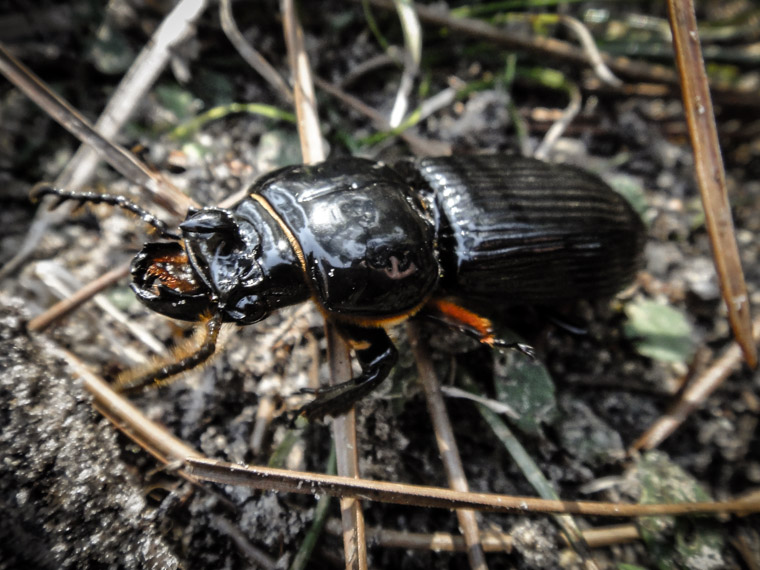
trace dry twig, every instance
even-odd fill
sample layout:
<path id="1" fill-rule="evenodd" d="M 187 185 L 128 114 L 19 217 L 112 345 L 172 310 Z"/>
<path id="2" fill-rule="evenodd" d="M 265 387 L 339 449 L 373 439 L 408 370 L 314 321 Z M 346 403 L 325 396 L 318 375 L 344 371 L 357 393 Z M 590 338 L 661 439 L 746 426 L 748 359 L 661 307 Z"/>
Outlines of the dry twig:
<path id="1" fill-rule="evenodd" d="M 41 332 L 53 323 L 73 311 L 101 291 L 109 287 L 128 275 L 129 275 L 129 264 L 125 264 L 106 273 L 87 284 L 72 295 L 60 301 L 36 317 L 30 320 L 27 327 L 30 332 Z"/>
<path id="2" fill-rule="evenodd" d="M 367 528 L 368 539 L 374 544 L 387 548 L 394 548 L 454 552 L 464 552 L 468 549 L 463 537 L 444 532 L 424 533 L 390 530 L 386 528 Z M 617 545 L 635 541 L 640 538 L 638 528 L 632 524 L 626 524 L 591 528 L 583 531 L 583 539 L 590 547 L 597 548 Z M 513 537 L 508 533 L 489 530 L 482 530 L 480 536 L 480 542 L 485 552 L 511 552 L 513 547 Z M 327 521 L 326 530 L 332 534 L 338 534 L 340 530 L 339 523 L 335 518 Z"/>
<path id="3" fill-rule="evenodd" d="M 742 351 L 738 343 L 732 343 L 716 361 L 706 370 L 696 378 L 692 380 L 668 411 L 646 430 L 631 446 L 631 450 L 652 449 L 656 447 L 676 430 L 694 410 L 699 408 L 714 390 L 721 386 L 726 379 L 742 365 Z M 753 342 L 760 343 L 760 316 L 754 320 L 753 333 Z"/>
<path id="4" fill-rule="evenodd" d="M 352 109 L 364 115 L 370 119 L 378 130 L 383 131 L 391 130 L 390 124 L 384 116 L 376 110 L 370 107 L 357 98 L 347 93 L 336 86 L 318 77 L 314 77 L 315 84 L 321 89 L 342 102 Z M 451 154 L 451 145 L 447 143 L 423 138 L 406 130 L 397 135 L 405 141 L 417 156 L 441 156 Z"/>
<path id="5" fill-rule="evenodd" d="M 352 497 L 364 500 L 430 508 L 457 509 L 463 508 L 487 512 L 522 514 L 554 513 L 625 518 L 642 516 L 712 514 L 718 515 L 731 514 L 745 515 L 760 512 L 760 496 L 752 496 L 734 500 L 686 503 L 638 504 L 612 503 L 588 501 L 551 500 L 473 492 L 461 492 L 445 488 L 422 486 L 269 468 L 234 464 L 226 462 L 202 458 L 196 453 L 186 460 L 184 471 L 197 479 L 229 485 L 239 485 L 255 488 L 307 494 L 326 494 L 343 498 Z"/>
<path id="6" fill-rule="evenodd" d="M 425 395 L 439 450 L 450 487 L 465 494 L 469 488 L 456 441 L 432 362 L 429 356 L 427 348 L 423 343 L 417 322 L 409 322 L 407 328 L 420 379 Z M 457 509 L 457 516 L 465 540 L 470 567 L 474 569 L 487 569 L 484 553 L 480 541 L 480 533 L 475 512 L 468 509 Z"/>
<path id="7" fill-rule="evenodd" d="M 325 159 L 311 71 L 303 43 L 303 32 L 296 16 L 292 0 L 282 0 L 281 6 L 290 66 L 295 80 L 294 95 L 303 160 L 307 163 L 316 163 Z M 346 568 L 360 570 L 367 568 L 366 542 L 361 504 L 356 498 L 341 498 L 341 509 L 344 531 L 344 551 Z M 358 464 L 355 413 L 352 409 L 346 414 L 333 420 L 333 434 L 336 444 L 338 473 L 344 476 L 358 478 Z M 348 347 L 331 323 L 326 321 L 325 325 L 328 344 L 328 354 L 332 385 L 339 384 L 351 380 L 352 374 Z"/>
<path id="8" fill-rule="evenodd" d="M 438 6 L 429 6 L 416 3 L 414 7 L 423 22 L 444 28 L 452 33 L 480 38 L 511 50 L 521 50 L 556 61 L 561 61 L 594 67 L 595 63 L 590 59 L 586 50 L 575 46 L 567 42 L 555 39 L 514 33 L 507 34 L 497 27 L 483 21 L 469 18 L 455 18 Z M 617 75 L 631 81 L 662 84 L 674 87 L 678 84 L 677 74 L 670 68 L 632 59 L 622 56 L 612 56 L 602 53 L 601 58 L 608 68 Z M 712 89 L 715 98 L 723 103 L 734 105 L 758 107 L 760 100 L 753 90 L 741 90 L 729 86 L 715 85 Z M 396 9 L 392 0 L 370 0 L 372 4 L 387 10 Z"/>
<path id="9" fill-rule="evenodd" d="M 670 19 L 683 94 L 683 103 L 694 153 L 697 178 L 703 202 L 708 232 L 711 240 L 714 260 L 733 331 L 749 365 L 754 368 L 757 363 L 757 350 L 753 340 L 749 300 L 734 232 L 731 210 L 728 200 L 725 177 L 709 86 L 702 57 L 694 6 L 691 1 L 668 0 Z"/>
<path id="10" fill-rule="evenodd" d="M 220 20 L 223 30 L 242 58 L 284 98 L 289 103 L 293 103 L 293 94 L 285 81 L 271 64 L 255 49 L 246 41 L 236 24 L 233 14 L 230 0 L 220 0 Z"/>
<path id="11" fill-rule="evenodd" d="M 96 407 L 120 429 L 161 462 L 180 466 L 178 472 L 192 481 L 204 480 L 233 485 L 306 494 L 324 494 L 423 507 L 448 509 L 463 508 L 506 513 L 559 513 L 619 517 L 701 514 L 748 514 L 760 512 L 760 496 L 754 495 L 740 499 L 718 502 L 651 504 L 642 505 L 579 501 L 550 500 L 471 492 L 463 493 L 449 489 L 392 483 L 271 468 L 239 465 L 207 458 L 147 418 L 133 405 L 115 392 L 101 378 L 94 374 L 72 353 L 59 348 L 59 355 L 81 379 L 85 388 L 92 394 Z"/>

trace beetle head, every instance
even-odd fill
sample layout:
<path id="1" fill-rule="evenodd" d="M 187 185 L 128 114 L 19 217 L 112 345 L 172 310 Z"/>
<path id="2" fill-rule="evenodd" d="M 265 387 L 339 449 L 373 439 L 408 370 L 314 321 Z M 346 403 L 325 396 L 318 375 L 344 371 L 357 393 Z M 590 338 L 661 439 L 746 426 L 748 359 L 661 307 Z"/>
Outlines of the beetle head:
<path id="1" fill-rule="evenodd" d="M 228 210 L 209 208 L 201 210 L 191 210 L 186 219 L 180 226 L 184 243 L 151 243 L 144 246 L 132 263 L 132 287 L 141 302 L 156 312 L 181 320 L 200 320 L 204 314 L 221 313 L 224 321 L 248 324 L 262 320 L 270 313 L 265 296 L 260 295 L 265 277 L 257 260 L 260 254 L 260 240 L 256 230 L 247 223 L 243 229 Z"/>

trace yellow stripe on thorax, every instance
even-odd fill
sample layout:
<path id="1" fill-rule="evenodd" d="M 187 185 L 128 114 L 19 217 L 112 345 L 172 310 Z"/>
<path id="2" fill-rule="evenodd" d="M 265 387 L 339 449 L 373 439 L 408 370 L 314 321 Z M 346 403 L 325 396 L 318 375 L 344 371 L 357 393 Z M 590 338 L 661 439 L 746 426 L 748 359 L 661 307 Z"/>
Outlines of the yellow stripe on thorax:
<path id="1" fill-rule="evenodd" d="M 301 267 L 307 282 L 310 284 L 305 257 L 303 250 L 295 235 L 282 218 L 274 209 L 271 205 L 263 196 L 256 194 L 250 194 L 251 198 L 260 204 L 277 223 L 284 233 L 294 252 L 299 261 Z"/>

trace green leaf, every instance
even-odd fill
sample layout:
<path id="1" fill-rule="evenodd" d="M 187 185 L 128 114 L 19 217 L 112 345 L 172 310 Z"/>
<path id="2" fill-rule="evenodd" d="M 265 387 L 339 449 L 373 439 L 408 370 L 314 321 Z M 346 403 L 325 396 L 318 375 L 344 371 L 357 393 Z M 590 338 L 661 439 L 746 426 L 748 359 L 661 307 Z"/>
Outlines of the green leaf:
<path id="1" fill-rule="evenodd" d="M 106 23 L 98 29 L 95 41 L 90 48 L 90 58 L 97 69 L 102 73 L 114 75 L 124 73 L 132 63 L 135 57 L 134 53 L 123 34 L 117 29 Z"/>
<path id="2" fill-rule="evenodd" d="M 642 355 L 659 361 L 683 363 L 688 362 L 694 354 L 695 346 L 692 340 L 692 333 L 691 326 L 682 312 L 671 306 L 649 300 L 639 300 L 628 304 L 625 309 L 628 319 L 624 326 L 624 332 L 627 337 L 632 340 L 638 352 Z"/>
<path id="3" fill-rule="evenodd" d="M 228 73 L 217 72 L 205 67 L 197 66 L 197 72 L 195 66 L 193 72 L 193 78 L 191 83 L 188 87 L 198 98 L 204 102 L 206 107 L 212 107 L 224 105 L 230 103 L 234 98 L 236 93 L 236 89 Z"/>
<path id="4" fill-rule="evenodd" d="M 302 160 L 301 154 L 300 141 L 296 133 L 291 129 L 286 129 L 272 128 L 265 133 L 260 137 L 257 161 L 257 167 L 262 171 L 269 171 L 278 168 L 295 164 L 300 164 Z"/>
<path id="5" fill-rule="evenodd" d="M 166 109 L 170 111 L 178 120 L 183 120 L 193 116 L 201 105 L 200 101 L 189 91 L 177 85 L 160 85 L 156 87 L 155 92 L 158 102 Z"/>
<path id="6" fill-rule="evenodd" d="M 207 123 L 221 119 L 233 113 L 247 113 L 266 117 L 271 119 L 295 122 L 295 116 L 291 113 L 283 111 L 273 106 L 254 103 L 231 103 L 224 105 L 212 108 L 203 113 L 188 120 L 176 127 L 169 133 L 169 137 L 176 140 L 180 140 L 188 138 L 196 132 L 204 127 Z"/>
<path id="7" fill-rule="evenodd" d="M 639 215 L 642 219 L 647 209 L 646 196 L 641 181 L 636 177 L 625 174 L 618 174 L 604 179 L 612 186 L 612 188 L 617 192 L 624 197 Z"/>
<path id="8" fill-rule="evenodd" d="M 686 517 L 658 516 L 656 517 L 642 517 L 638 520 L 641 535 L 652 558 L 662 570 L 697 568 L 708 570 L 726 568 L 726 562 L 723 557 L 725 539 L 719 522 L 709 517 Z M 670 460 L 666 454 L 656 451 L 648 453 L 640 458 L 638 466 L 639 478 L 642 489 L 640 504 L 698 502 L 711 500 L 710 496 L 697 482 L 694 478 Z"/>
<path id="9" fill-rule="evenodd" d="M 541 423 L 552 424 L 558 417 L 554 383 L 546 367 L 538 359 L 533 359 L 515 350 L 505 351 L 494 351 L 494 379 L 496 396 L 499 401 L 508 405 L 520 415 L 519 419 L 513 420 L 518 429 L 529 435 L 541 435 Z"/>
<path id="10" fill-rule="evenodd" d="M 482 404 L 476 404 L 478 411 L 508 452 L 528 481 L 542 498 L 549 500 L 560 500 L 560 497 L 550 482 L 542 472 L 530 454 L 502 419 L 488 407 Z M 553 516 L 564 532 L 574 549 L 579 550 L 583 547 L 579 544 L 583 542 L 582 533 L 573 516 L 565 514 L 555 514 Z M 474 389 L 474 383 L 470 381 L 466 389 L 470 390 Z"/>
<path id="11" fill-rule="evenodd" d="M 557 430 L 558 436 L 562 443 L 562 447 L 585 464 L 594 467 L 600 467 L 620 459 L 626 455 L 621 435 L 600 419 L 588 405 L 581 400 L 570 397 L 564 397 L 561 402 L 562 416 Z"/>
<path id="12" fill-rule="evenodd" d="M 113 305 L 120 310 L 125 311 L 136 305 L 136 297 L 132 290 L 126 286 L 120 286 L 111 288 L 107 291 L 106 296 Z"/>

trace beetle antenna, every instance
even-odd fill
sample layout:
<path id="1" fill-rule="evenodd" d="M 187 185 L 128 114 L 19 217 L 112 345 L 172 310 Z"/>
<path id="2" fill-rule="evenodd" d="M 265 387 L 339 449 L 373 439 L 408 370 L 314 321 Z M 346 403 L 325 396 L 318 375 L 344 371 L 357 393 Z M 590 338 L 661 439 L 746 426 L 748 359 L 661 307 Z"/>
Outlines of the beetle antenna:
<path id="1" fill-rule="evenodd" d="M 159 232 L 164 237 L 177 240 L 181 239 L 180 235 L 170 231 L 169 226 L 164 222 L 135 203 L 123 196 L 97 193 L 93 192 L 76 192 L 54 187 L 47 183 L 42 182 L 34 186 L 30 193 L 30 197 L 34 202 L 47 195 L 55 196 L 56 200 L 50 209 L 56 208 L 66 201 L 75 201 L 81 205 L 87 202 L 98 204 L 107 204 L 127 210 L 136 215 Z"/>
<path id="2" fill-rule="evenodd" d="M 137 393 L 151 386 L 163 386 L 179 375 L 204 363 L 215 353 L 217 341 L 222 323 L 221 314 L 217 313 L 205 322 L 205 334 L 201 343 L 194 346 L 183 345 L 172 351 L 171 359 L 164 361 L 160 361 L 152 366 L 147 370 L 139 368 L 135 370 L 126 371 L 117 378 L 112 387 L 119 393 Z"/>

